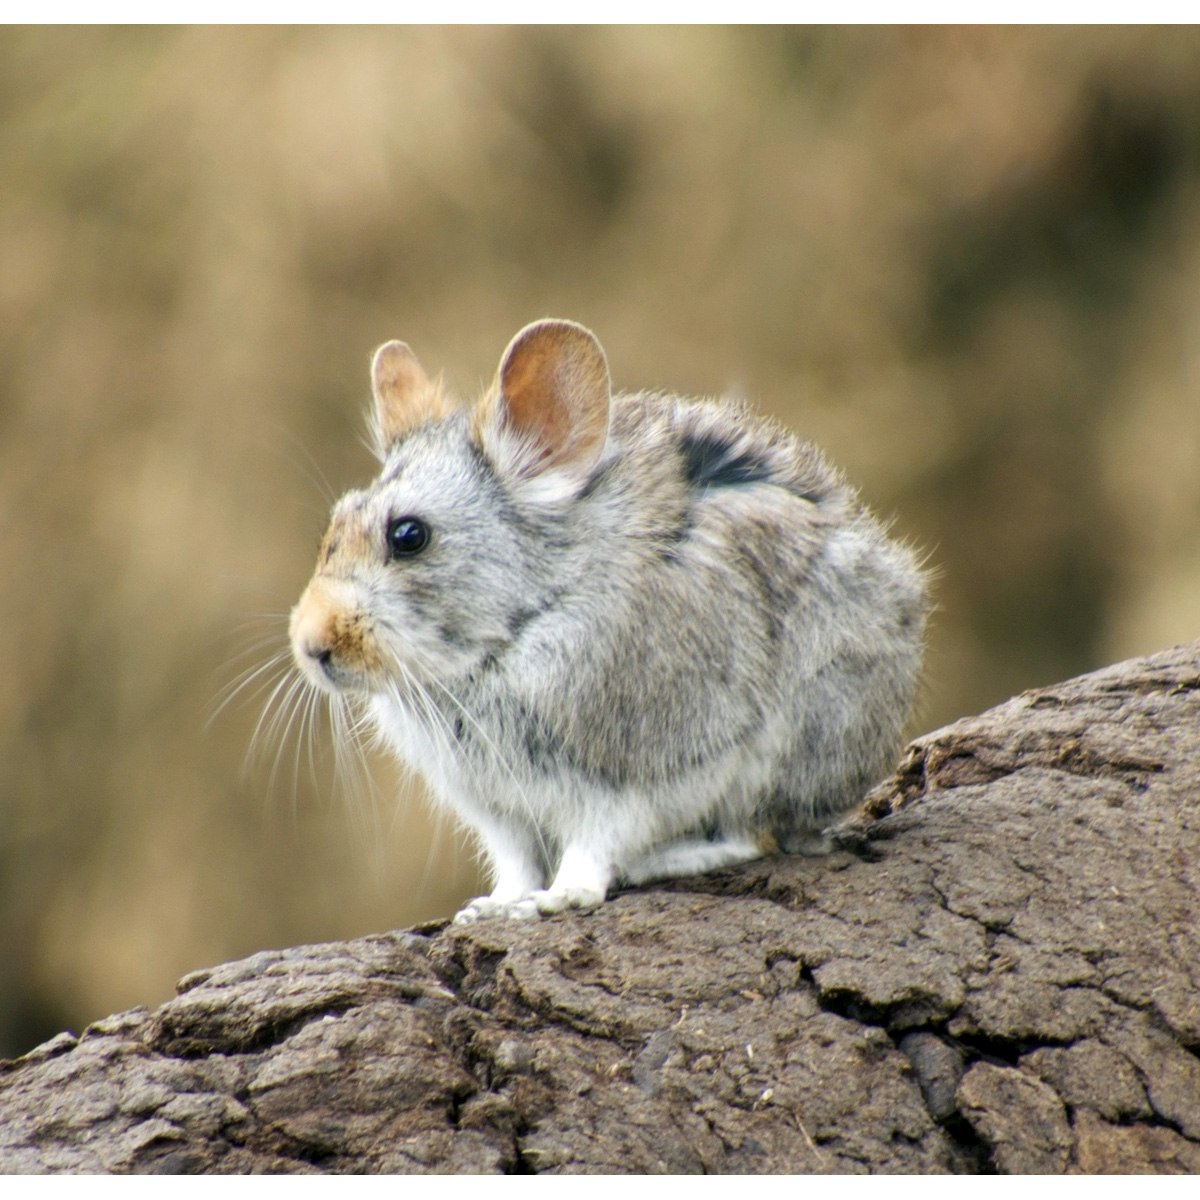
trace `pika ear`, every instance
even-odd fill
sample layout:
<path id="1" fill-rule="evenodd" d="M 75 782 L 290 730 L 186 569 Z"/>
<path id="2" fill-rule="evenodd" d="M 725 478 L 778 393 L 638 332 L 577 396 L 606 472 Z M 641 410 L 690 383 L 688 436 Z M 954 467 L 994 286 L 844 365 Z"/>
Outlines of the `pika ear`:
<path id="1" fill-rule="evenodd" d="M 389 341 L 378 348 L 373 357 L 371 369 L 375 430 L 380 449 L 384 450 L 417 426 L 442 416 L 444 408 L 440 390 L 428 377 L 410 347 L 401 341 Z"/>
<path id="2" fill-rule="evenodd" d="M 546 485 L 538 490 L 564 497 L 578 493 L 598 460 L 607 439 L 610 410 L 610 382 L 606 356 L 596 337 L 582 325 L 560 320 L 543 320 L 527 326 L 513 338 L 501 359 L 495 386 L 476 409 L 474 424 L 475 433 L 502 472 Z"/>

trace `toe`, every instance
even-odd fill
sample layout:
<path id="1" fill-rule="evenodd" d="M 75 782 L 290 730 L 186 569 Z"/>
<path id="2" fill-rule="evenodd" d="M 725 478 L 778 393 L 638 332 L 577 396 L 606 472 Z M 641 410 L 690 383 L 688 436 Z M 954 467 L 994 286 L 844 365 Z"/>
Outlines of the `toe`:
<path id="1" fill-rule="evenodd" d="M 552 915 L 572 909 L 579 910 L 589 910 L 597 907 L 604 901 L 604 894 L 587 888 L 571 888 L 560 890 L 536 891 L 531 898 L 536 903 L 537 911 L 545 915 Z"/>

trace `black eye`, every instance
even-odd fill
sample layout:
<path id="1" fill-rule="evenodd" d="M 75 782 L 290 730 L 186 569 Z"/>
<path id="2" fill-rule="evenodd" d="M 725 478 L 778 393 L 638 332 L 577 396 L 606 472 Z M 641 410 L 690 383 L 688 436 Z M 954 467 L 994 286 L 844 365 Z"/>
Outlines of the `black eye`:
<path id="1" fill-rule="evenodd" d="M 410 557 L 419 553 L 425 548 L 429 540 L 429 529 L 420 519 L 410 516 L 390 519 L 386 531 L 386 538 L 389 554 L 392 559 Z"/>

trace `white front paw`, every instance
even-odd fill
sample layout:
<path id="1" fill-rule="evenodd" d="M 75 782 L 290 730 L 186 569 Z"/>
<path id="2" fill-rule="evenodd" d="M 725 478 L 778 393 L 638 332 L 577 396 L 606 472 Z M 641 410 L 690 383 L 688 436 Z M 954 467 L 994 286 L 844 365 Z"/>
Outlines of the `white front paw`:
<path id="1" fill-rule="evenodd" d="M 468 924 L 483 920 L 500 918 L 515 919 L 530 919 L 542 915 L 554 915 L 570 910 L 588 911 L 597 907 L 605 900 L 605 891 L 584 887 L 540 889 L 515 899 L 497 900 L 490 896 L 477 897 L 468 902 L 453 918 L 454 924 Z"/>
<path id="2" fill-rule="evenodd" d="M 536 911 L 544 915 L 552 915 L 572 909 L 577 910 L 591 910 L 602 904 L 605 898 L 605 891 L 584 887 L 570 887 L 534 891 L 529 898 L 536 906 Z"/>
<path id="3" fill-rule="evenodd" d="M 531 895 L 509 900 L 497 900 L 489 896 L 476 897 L 461 909 L 453 918 L 454 924 L 470 924 L 481 920 L 498 918 L 525 919 L 536 917 L 539 910 Z"/>

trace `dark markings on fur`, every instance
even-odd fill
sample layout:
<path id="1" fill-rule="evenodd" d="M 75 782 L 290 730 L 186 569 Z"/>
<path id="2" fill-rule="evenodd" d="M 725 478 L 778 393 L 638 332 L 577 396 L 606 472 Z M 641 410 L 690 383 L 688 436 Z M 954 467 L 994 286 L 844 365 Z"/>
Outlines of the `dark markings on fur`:
<path id="1" fill-rule="evenodd" d="M 442 622 L 438 627 L 438 635 L 445 644 L 458 648 L 462 648 L 471 644 L 468 638 L 464 636 L 461 632 Z"/>
<path id="2" fill-rule="evenodd" d="M 622 766 L 613 771 L 601 769 L 592 764 L 581 762 L 562 741 L 561 737 L 547 727 L 541 719 L 525 711 L 522 716 L 526 754 L 531 765 L 542 774 L 550 774 L 559 768 L 565 767 L 574 773 L 582 775 L 594 784 L 600 784 L 617 792 L 630 783 L 630 773 Z"/>
<path id="3" fill-rule="evenodd" d="M 547 728 L 541 720 L 526 712 L 522 716 L 526 754 L 531 765 L 537 770 L 544 773 L 550 773 L 555 767 L 568 761 L 570 757 L 566 752 L 560 738 Z M 585 772 L 589 777 L 594 778 L 591 772 Z"/>
<path id="4" fill-rule="evenodd" d="M 547 611 L 552 604 L 548 603 L 539 608 L 521 609 L 509 616 L 506 621 L 507 632 L 513 641 L 517 641 L 529 624 Z"/>
<path id="5" fill-rule="evenodd" d="M 920 612 L 915 603 L 911 602 L 901 611 L 899 618 L 898 623 L 900 629 L 906 632 L 912 629 L 920 620 Z"/>
<path id="6" fill-rule="evenodd" d="M 400 478 L 409 463 L 408 458 L 398 453 L 407 443 L 432 430 L 436 431 L 440 423 L 438 419 L 432 416 L 402 433 L 399 437 L 389 442 L 384 449 L 385 460 L 379 483 L 390 483 Z"/>
<path id="7" fill-rule="evenodd" d="M 519 641 L 522 633 L 536 619 L 552 609 L 560 601 L 560 593 L 554 592 L 545 599 L 540 608 L 519 610 L 507 618 L 506 627 L 510 640 L 498 643 L 494 642 L 489 645 L 482 659 L 471 670 L 463 682 L 464 692 L 469 692 L 484 677 L 499 668 L 508 654 Z M 457 739 L 462 742 L 462 735 L 456 732 Z M 447 630 L 443 627 L 438 631 L 445 634 Z M 460 640 L 459 644 L 466 645 L 465 640 Z"/>
<path id="8" fill-rule="evenodd" d="M 685 459 L 684 466 L 686 480 L 691 487 L 698 489 L 713 487 L 748 485 L 774 481 L 768 466 L 762 459 L 752 453 L 735 451 L 729 442 L 714 435 L 694 433 L 684 436 L 681 444 Z"/>
<path id="9" fill-rule="evenodd" d="M 570 549 L 573 543 L 563 526 L 562 518 L 524 510 L 516 504 L 504 480 L 483 450 L 469 439 L 466 444 L 482 488 L 486 490 L 489 505 L 494 506 L 503 522 L 520 536 L 528 538 L 538 546 L 553 549 Z"/>
<path id="10" fill-rule="evenodd" d="M 474 466 L 480 475 L 493 480 L 498 480 L 498 474 L 493 463 L 473 438 L 467 438 L 466 443 L 466 448 Z"/>
<path id="11" fill-rule="evenodd" d="M 750 451 L 737 452 L 728 440 L 711 433 L 692 433 L 684 436 L 681 443 L 684 453 L 685 480 L 694 490 L 701 490 L 712 487 L 733 487 L 767 483 L 784 488 L 799 499 L 820 506 L 831 493 L 830 481 L 817 479 L 803 482 L 780 477 L 769 461 Z"/>
<path id="12" fill-rule="evenodd" d="M 588 479 L 582 490 L 579 494 L 581 498 L 589 497 L 607 480 L 611 469 L 611 464 L 606 464 L 596 469 Z"/>
<path id="13" fill-rule="evenodd" d="M 403 593 L 405 601 L 415 616 L 423 620 L 430 619 L 443 602 L 443 594 L 441 589 L 431 582 L 418 576 L 413 572 L 403 579 Z"/>
<path id="14" fill-rule="evenodd" d="M 541 717 L 524 709 L 516 722 L 523 733 L 526 758 L 536 771 L 547 775 L 563 769 L 616 791 L 634 784 L 659 784 L 686 774 L 704 770 L 713 757 L 711 751 L 700 749 L 662 761 L 648 769 L 637 743 L 644 736 L 625 721 L 617 732 L 618 736 L 603 757 L 612 765 L 602 766 L 593 758 L 585 758 Z M 736 731 L 719 753 L 728 753 L 733 747 L 748 745 L 761 729 L 762 713 L 756 713 L 744 726 Z M 697 835 L 719 840 L 727 833 L 718 816 L 711 827 L 707 824 L 697 829 Z"/>
<path id="15" fill-rule="evenodd" d="M 426 562 L 398 562 L 389 564 L 405 597 L 419 603 L 434 605 L 444 602 L 445 585 L 438 577 L 436 571 L 428 566 Z"/>
<path id="16" fill-rule="evenodd" d="M 769 638 L 774 644 L 783 637 L 783 616 L 791 599 L 782 593 L 776 585 L 769 565 L 764 563 L 753 545 L 749 543 L 744 543 L 737 548 L 743 560 L 749 568 L 749 574 L 763 599 L 762 610 L 766 615 L 766 631 Z"/>
<path id="17" fill-rule="evenodd" d="M 655 535 L 656 551 L 660 560 L 670 563 L 676 563 L 680 561 L 677 548 L 691 536 L 694 523 L 690 512 L 685 512 L 681 517 L 678 525 L 673 528 L 659 532 Z"/>
<path id="18" fill-rule="evenodd" d="M 486 489 L 489 495 L 489 499 L 494 501 L 504 522 L 512 528 L 529 533 L 536 532 L 536 526 L 513 503 L 495 466 L 482 449 L 473 440 L 467 439 L 466 446 L 481 487 Z"/>

